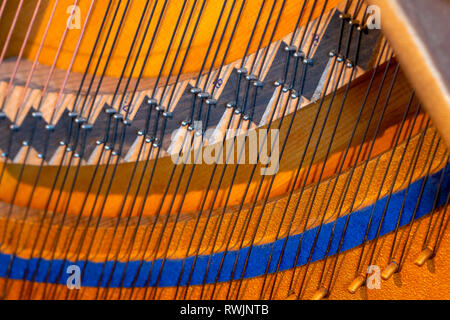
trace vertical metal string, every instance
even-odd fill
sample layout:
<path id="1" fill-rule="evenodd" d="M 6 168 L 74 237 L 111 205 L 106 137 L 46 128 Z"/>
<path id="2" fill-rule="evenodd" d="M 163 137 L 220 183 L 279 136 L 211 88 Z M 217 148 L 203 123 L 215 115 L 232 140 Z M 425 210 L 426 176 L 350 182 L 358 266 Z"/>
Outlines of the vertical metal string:
<path id="1" fill-rule="evenodd" d="M 67 247 L 61 267 L 57 273 L 58 275 L 55 279 L 60 279 L 63 272 L 64 263 L 67 261 L 71 246 L 81 222 L 82 214 L 86 206 L 89 195 L 93 187 L 99 168 L 102 157 L 105 150 L 104 145 L 103 146 L 102 151 L 96 166 L 95 165 L 94 173 L 91 179 L 83 201 L 81 206 L 74 226 L 70 236 L 66 240 L 63 248 Z M 114 93 L 112 101 L 114 101 L 118 93 L 118 89 L 123 78 L 132 54 L 140 33 L 142 24 L 146 15 L 150 2 L 147 0 L 143 12 L 130 47 L 128 55 Z M 91 210 L 86 227 L 82 232 L 79 242 L 83 242 L 82 240 L 86 235 L 87 229 L 93 217 L 93 210 Z M 148 31 L 148 27 L 152 19 L 156 5 L 155 1 L 150 19 L 147 25 L 146 31 L 143 36 L 144 40 Z M 78 256 L 80 248 L 78 245 L 76 252 L 76 256 Z M 137 56 L 142 48 L 142 47 L 143 40 L 140 46 Z M 53 294 L 53 298 L 56 294 L 56 286 Z M 136 58 L 133 68 L 136 65 L 137 57 Z M 107 126 L 107 131 L 109 131 L 109 126 Z M 104 181 L 104 175 L 101 180 Z M 126 92 L 127 88 L 123 91 Z M 95 208 L 95 203 L 93 207 Z M 107 137 L 106 141 L 108 141 Z M 99 189 L 101 189 L 101 185 Z M 50 268 L 48 270 L 49 273 Z"/>
<path id="2" fill-rule="evenodd" d="M 74 158 L 77 158 L 72 151 L 75 150 L 78 145 L 80 136 L 81 128 L 87 119 L 84 121 L 77 121 L 81 120 L 76 112 L 72 112 L 69 116 L 71 117 L 70 125 L 67 131 L 67 138 L 66 142 L 62 142 L 61 144 L 64 148 L 63 156 L 58 167 L 57 173 L 47 202 L 42 221 L 40 225 L 40 230 L 43 226 L 44 220 L 50 208 L 51 199 L 53 198 L 53 194 L 56 188 L 58 180 L 64 164 L 67 153 L 71 153 L 68 161 L 69 165 L 66 169 L 62 179 L 61 188 L 56 201 L 55 209 L 50 218 L 50 226 L 56 217 L 56 213 L 61 197 L 63 187 L 68 177 L 69 168 Z M 76 106 L 76 102 L 81 94 L 82 86 L 87 75 L 88 70 L 90 66 L 89 62 L 85 72 L 76 97 L 74 105 L 74 111 Z M 105 14 L 103 21 L 104 23 L 106 21 L 112 2 L 110 2 Z M 41 248 L 37 266 L 39 266 L 42 259 L 42 255 L 45 245 Z M 44 238 L 44 245 L 47 241 L 51 228 L 49 227 Z M 34 280 L 37 275 L 38 267 L 36 267 L 32 277 Z M 121 0 L 119 0 L 114 16 L 117 15 Z M 33 282 L 31 282 L 29 286 L 29 293 L 32 294 Z M 37 245 L 37 241 L 33 244 L 32 255 L 33 255 Z M 29 266 L 27 266 L 25 274 L 26 276 L 29 271 Z M 90 61 L 92 61 L 95 49 L 92 52 Z M 72 139 L 74 140 L 71 147 L 69 146 Z M 105 42 L 108 41 L 109 36 L 109 32 Z M 96 41 L 94 47 L 99 43 Z M 97 39 L 98 41 L 100 37 L 100 33 Z M 101 54 L 98 61 L 102 58 Z M 105 67 L 106 68 L 108 66 L 108 62 Z M 78 162 L 79 166 L 82 162 Z"/>

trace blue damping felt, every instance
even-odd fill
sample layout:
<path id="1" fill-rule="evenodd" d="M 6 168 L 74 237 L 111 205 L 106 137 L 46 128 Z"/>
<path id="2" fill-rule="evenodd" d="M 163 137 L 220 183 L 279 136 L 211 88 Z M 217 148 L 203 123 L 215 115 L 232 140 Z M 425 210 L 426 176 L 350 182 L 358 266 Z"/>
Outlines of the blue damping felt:
<path id="1" fill-rule="evenodd" d="M 450 163 L 445 169 L 429 177 L 415 182 L 406 189 L 393 194 L 390 199 L 382 226 L 380 237 L 395 230 L 404 197 L 407 191 L 404 211 L 401 217 L 400 225 L 404 226 L 410 222 L 413 216 L 422 185 L 426 179 L 424 193 L 416 214 L 416 220 L 432 212 L 440 178 L 445 174 L 438 198 L 438 207 L 444 206 L 450 190 Z M 20 280 L 24 279 L 25 273 L 28 281 L 34 281 L 40 283 L 45 282 L 50 267 L 48 282 L 66 284 L 69 275 L 64 272 L 71 265 L 78 265 L 82 271 L 85 261 L 75 263 L 66 261 L 61 278 L 56 280 L 60 272 L 63 261 L 59 260 L 50 261 L 41 259 L 23 259 L 19 257 L 15 257 L 10 273 L 10 278 Z M 350 214 L 349 223 L 343 243 L 342 252 L 352 249 L 362 244 L 372 211 L 373 209 L 373 220 L 369 229 L 368 240 L 373 240 L 376 236 L 386 203 L 387 197 L 379 200 L 375 204 Z M 161 269 L 162 260 L 144 262 L 139 270 L 140 261 L 132 261 L 128 264 L 120 262 L 116 264 L 110 287 L 119 287 L 125 271 L 124 288 L 131 287 L 135 276 L 139 272 L 135 286 L 142 287 L 146 285 L 150 270 L 152 270 L 148 286 L 155 286 Z M 250 255 L 244 278 L 253 278 L 264 274 L 273 246 L 274 248 L 269 272 L 274 274 L 285 238 L 275 242 L 263 245 L 254 246 Z M 318 228 L 314 228 L 302 234 L 292 236 L 288 239 L 286 249 L 282 261 L 280 271 L 292 269 L 300 240 L 303 237 L 297 266 L 306 265 Z M 326 251 L 334 224 L 336 224 L 329 255 L 336 255 L 347 217 L 345 216 L 322 226 L 312 258 L 312 263 L 325 258 Z M 207 276 L 206 283 L 215 283 L 224 252 L 206 256 L 200 256 L 197 260 L 190 285 L 202 285 L 209 258 L 210 266 Z M 106 287 L 114 265 L 114 261 L 109 261 L 105 264 L 88 261 L 82 280 L 82 285 L 86 287 L 97 287 L 102 273 L 101 286 Z M 234 279 L 241 278 L 249 248 L 227 253 L 220 273 L 219 282 L 226 282 L 231 280 L 231 276 L 236 257 L 238 257 Z M 177 260 L 167 259 L 162 271 L 159 286 L 164 287 L 176 286 L 183 266 L 183 260 Z M 180 286 L 187 285 L 194 259 L 191 257 L 185 260 Z M 12 255 L 0 254 L 0 277 L 5 277 Z M 38 272 L 34 274 L 38 265 Z"/>

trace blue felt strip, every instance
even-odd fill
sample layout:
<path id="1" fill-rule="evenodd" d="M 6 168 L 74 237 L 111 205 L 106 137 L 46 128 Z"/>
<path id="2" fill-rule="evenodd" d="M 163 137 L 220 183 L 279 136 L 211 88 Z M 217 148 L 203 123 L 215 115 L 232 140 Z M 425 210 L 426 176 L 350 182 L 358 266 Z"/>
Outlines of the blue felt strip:
<path id="1" fill-rule="evenodd" d="M 379 200 L 375 204 L 358 211 L 351 213 L 348 227 L 343 243 L 342 252 L 352 249 L 362 244 L 372 211 L 374 212 L 368 238 L 369 242 L 375 238 L 388 197 Z M 34 281 L 40 283 L 45 282 L 50 264 L 51 268 L 49 283 L 55 283 L 66 284 L 69 275 L 64 273 L 60 279 L 56 279 L 60 271 L 63 260 L 54 260 L 52 264 L 47 260 L 31 259 L 23 259 L 19 257 L 15 257 L 10 276 L 11 279 L 22 280 L 28 268 L 27 280 L 32 281 L 38 263 L 39 267 Z M 253 247 L 248 263 L 244 278 L 252 278 L 260 276 L 265 273 L 270 254 L 274 245 L 272 260 L 270 267 L 270 273 L 274 273 L 280 256 L 284 239 L 275 242 Z M 420 204 L 415 218 L 419 219 L 432 211 L 441 175 L 445 173 L 438 200 L 438 207 L 444 205 L 450 191 L 450 164 L 446 168 L 428 178 Z M 301 238 L 303 238 L 300 255 L 297 266 L 306 265 L 318 228 L 318 227 L 301 234 L 292 236 L 288 239 L 286 249 L 282 261 L 280 271 L 290 270 L 293 266 L 298 246 Z M 336 222 L 335 232 L 331 244 L 330 255 L 336 255 L 347 217 L 346 216 L 322 226 L 311 262 L 319 261 L 325 257 L 333 226 Z M 127 266 L 123 287 L 128 288 L 132 286 L 135 275 L 139 272 L 135 287 L 144 287 L 149 273 L 152 268 L 149 286 L 155 286 L 160 269 L 161 271 L 162 260 L 144 262 L 138 271 L 140 261 L 131 261 Z M 207 283 L 214 283 L 217 276 L 224 252 L 207 256 L 200 256 L 197 260 L 190 285 L 202 285 L 209 258 L 211 263 L 207 277 Z M 110 261 L 105 264 L 88 261 L 82 281 L 82 285 L 86 287 L 97 287 L 103 268 L 104 270 L 101 286 L 105 288 L 113 268 L 114 262 Z M 238 251 L 232 251 L 227 253 L 220 273 L 219 282 L 226 282 L 231 280 L 231 276 L 236 257 L 238 256 L 236 271 L 234 275 L 235 280 L 240 278 L 244 267 L 249 248 L 244 248 Z M 395 230 L 401 207 L 407 189 L 392 194 L 381 230 L 380 237 Z M 406 198 L 405 207 L 399 225 L 404 226 L 411 221 L 423 182 L 425 178 L 410 184 Z M 176 286 L 183 266 L 183 259 L 176 260 L 168 259 L 162 271 L 159 286 L 164 287 Z M 124 273 L 126 264 L 120 262 L 116 264 L 111 283 L 109 287 L 119 287 Z M 191 257 L 185 260 L 181 281 L 181 285 L 187 285 L 194 258 Z M 0 277 L 6 277 L 7 269 L 12 256 L 0 253 Z M 63 270 L 67 270 L 69 265 L 78 265 L 82 269 L 84 262 L 66 262 Z"/>

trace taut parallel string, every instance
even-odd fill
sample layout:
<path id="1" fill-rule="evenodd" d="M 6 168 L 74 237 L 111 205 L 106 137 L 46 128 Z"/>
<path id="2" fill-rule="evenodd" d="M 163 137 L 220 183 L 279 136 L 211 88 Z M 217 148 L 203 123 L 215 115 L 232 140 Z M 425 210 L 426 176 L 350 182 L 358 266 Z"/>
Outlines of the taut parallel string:
<path id="1" fill-rule="evenodd" d="M 33 129 L 29 141 L 33 141 L 36 130 L 38 120 L 42 118 L 41 109 L 42 98 L 46 91 L 54 70 L 55 66 L 60 54 L 62 45 L 66 39 L 67 31 L 67 27 L 61 38 L 59 46 L 46 82 L 45 89 L 41 97 L 36 114 Z M 56 1 L 51 14 L 51 18 L 47 26 L 38 51 L 38 54 L 34 62 L 27 81 L 28 86 L 33 75 L 38 58 L 48 34 L 51 22 L 54 16 L 57 3 Z M 30 198 L 27 204 L 24 222 L 28 219 L 28 215 L 30 208 L 31 202 L 35 193 L 38 181 L 41 176 L 41 171 L 43 167 L 45 159 L 45 154 L 41 156 L 41 161 L 36 179 L 35 180 Z M 7 289 L 7 285 L 13 262 L 14 262 L 15 254 L 8 265 L 7 277 L 5 281 L 4 290 L 5 292 Z M 29 150 L 28 148 L 25 158 L 18 181 L 17 186 L 19 185 L 22 178 L 24 168 L 29 155 Z M 19 233 L 19 238 L 22 238 L 23 229 L 23 225 Z M 52 126 L 47 126 L 48 132 L 52 132 Z M 86 23 L 81 34 L 80 39 L 83 37 L 83 33 L 85 29 Z M 41 226 L 45 218 L 45 214 L 41 221 Z M 16 247 L 14 252 L 16 253 L 19 247 Z M 74 1 L 76 5 L 78 0 Z M 76 55 L 77 49 L 74 54 L 74 56 Z M 68 69 L 67 74 L 71 71 Z M 23 103 L 23 99 L 19 106 Z M 10 221 L 9 217 L 6 221 Z M 31 255 L 35 251 L 33 249 Z M 17 194 L 17 189 L 14 193 Z M 92 2 L 90 10 L 92 9 Z M 30 142 L 26 144 L 31 144 Z M 4 168 L 6 167 L 6 162 Z M 7 228 L 5 228 L 6 233 Z M 12 204 L 14 204 L 13 200 Z"/>
<path id="2" fill-rule="evenodd" d="M 226 234 L 230 234 L 228 241 L 225 241 L 226 245 L 220 264 L 219 268 L 211 294 L 211 299 L 213 299 L 217 288 L 217 284 L 221 273 L 224 261 L 226 254 L 231 248 L 231 242 L 233 234 L 234 234 L 236 225 L 233 225 L 232 229 L 230 233 L 226 232 Z M 243 204 L 247 195 L 249 188 L 251 182 L 256 169 L 256 165 L 254 165 L 248 182 L 242 198 L 240 204 L 236 220 L 236 222 L 241 213 Z M 231 192 L 236 175 L 239 167 L 237 165 L 233 174 L 232 182 L 228 191 L 226 201 L 223 210 L 222 215 L 224 215 L 226 210 L 228 206 L 228 202 L 230 198 Z M 268 132 L 272 125 L 274 117 L 274 113 L 273 112 L 268 123 L 268 130 L 264 136 L 262 146 L 266 141 Z M 244 138 L 244 143 L 239 153 L 238 159 L 241 159 L 243 155 L 245 143 L 248 137 L 246 132 Z M 279 101 L 281 97 L 281 91 L 279 91 L 275 105 L 278 105 Z M 206 272 L 202 289 L 202 298 L 206 280 L 207 273 Z M 229 291 L 228 289 L 227 298 L 231 291 L 232 282 L 230 282 Z M 238 69 L 239 76 L 247 72 L 241 69 L 240 72 Z M 257 157 L 259 161 L 262 150 L 259 150 Z M 286 112 L 287 104 L 283 107 L 283 115 Z M 256 80 L 260 79 L 261 74 L 256 77 L 251 80 Z M 217 235 L 220 231 L 221 223 L 217 229 Z M 264 63 L 264 59 L 266 59 L 267 55 L 264 55 L 262 66 Z M 238 106 L 238 100 L 239 96 L 237 95 L 236 104 Z M 248 214 L 244 220 L 249 221 Z M 207 270 L 209 270 L 210 259 L 208 261 L 208 265 Z M 212 250 L 212 253 L 215 249 L 215 241 Z M 242 116 L 241 110 L 236 111 Z M 233 267 L 233 275 L 234 273 L 235 267 Z M 275 27 L 273 32 L 274 32 L 278 23 Z M 251 70 L 250 73 L 251 75 L 253 70 Z M 239 80 L 237 85 L 240 85 Z M 262 67 L 259 72 L 261 73 Z M 280 10 L 280 16 L 282 10 Z M 249 81 L 252 79 L 246 79 Z M 238 94 L 239 90 L 237 90 L 237 94 Z M 255 92 L 255 98 L 257 93 Z M 244 103 L 248 102 L 244 100 Z M 282 123 L 281 121 L 280 127 Z M 231 220 L 230 223 L 231 226 Z"/>
<path id="3" fill-rule="evenodd" d="M 87 201 L 87 196 L 93 188 L 93 184 L 97 175 L 99 169 L 100 161 L 97 161 L 93 176 L 90 182 L 86 196 L 83 201 L 76 221 L 74 229 L 70 236 L 63 247 L 67 247 L 61 267 L 58 273 L 58 277 L 59 279 L 62 275 L 64 265 L 68 258 L 69 252 L 79 226 L 81 221 L 82 213 L 86 207 Z M 144 17 L 151 2 L 147 1 L 144 12 L 141 19 L 137 29 L 124 66 L 121 76 L 119 79 L 113 98 L 113 102 L 117 95 L 121 81 L 122 81 L 129 62 L 131 58 L 131 53 L 133 52 L 134 46 L 138 38 L 140 32 Z M 90 223 L 93 217 L 93 209 L 89 216 L 88 222 L 86 226 L 82 232 L 80 239 L 84 239 L 85 236 Z M 110 128 L 111 116 L 108 121 L 108 124 L 106 132 L 106 136 L 109 137 L 109 130 Z M 78 246 L 76 252 L 77 258 L 79 258 L 81 247 L 82 246 Z M 101 159 L 106 148 L 102 148 L 100 159 Z M 101 188 L 100 187 L 96 197 L 96 204 L 99 194 Z M 156 1 L 152 12 L 153 15 L 156 5 Z M 54 291 L 53 298 L 54 298 L 56 294 L 56 287 Z M 145 38 L 146 33 L 142 36 Z M 108 141 L 107 137 L 104 141 Z M 123 91 L 126 92 L 127 88 Z M 148 26 L 146 30 L 148 32 Z M 143 47 L 141 45 L 140 49 Z M 95 208 L 95 205 L 92 207 Z"/>
<path id="4" fill-rule="evenodd" d="M 74 111 L 69 114 L 70 119 L 66 134 L 66 139 L 61 142 L 61 146 L 63 147 L 63 154 L 58 169 L 44 212 L 42 222 L 40 225 L 40 229 L 42 229 L 44 225 L 44 220 L 50 210 L 50 206 L 54 191 L 55 192 L 60 174 L 63 169 L 63 165 L 67 154 L 70 153 L 69 161 L 69 165 L 66 169 L 61 184 L 61 191 L 67 179 L 69 168 L 75 156 L 73 150 L 78 147 L 80 129 L 81 126 L 85 126 L 85 129 L 90 129 L 81 121 L 75 122 L 79 119 L 77 113 Z M 86 78 L 91 63 L 88 63 L 73 106 L 73 110 L 75 110 L 81 93 L 82 87 Z M 52 224 L 56 217 L 56 213 L 61 197 L 61 192 L 58 193 L 58 194 L 54 211 L 51 215 L 50 220 L 50 225 Z M 32 294 L 33 282 L 28 286 L 28 290 L 25 290 L 25 281 L 22 292 L 28 291 L 30 296 Z M 39 254 L 38 266 L 39 266 L 45 247 L 43 244 Z M 31 256 L 34 256 L 34 253 L 37 248 L 37 238 L 32 247 Z M 44 244 L 47 243 L 47 239 L 49 238 L 50 228 L 49 227 L 44 238 Z M 74 129 L 74 123 L 75 125 L 75 140 L 71 147 L 70 147 Z M 90 58 L 90 61 L 92 61 L 96 46 L 98 45 L 97 40 L 94 45 L 94 49 Z M 108 6 L 104 19 L 105 22 L 109 13 L 110 6 Z M 36 278 L 38 269 L 37 266 L 31 278 Z M 119 11 L 120 0 L 114 14 L 115 17 Z M 92 81 L 89 86 L 88 93 L 90 92 L 92 85 Z M 24 277 L 28 276 L 28 267 Z M 110 33 L 109 31 L 107 38 L 109 38 Z M 97 72 L 98 67 L 94 68 Z M 99 34 L 98 41 L 100 38 Z"/>
<path id="5" fill-rule="evenodd" d="M 3 0 L 0 5 L 1 40 L 0 57 L 0 146 L 3 160 L 0 164 L 1 213 L 0 246 L 1 299 L 151 299 L 286 299 L 291 300 L 348 297 L 369 285 L 370 267 L 387 263 L 380 275 L 384 281 L 401 272 L 410 275 L 409 256 L 418 254 L 413 263 L 420 267 L 437 256 L 437 250 L 447 251 L 444 235 L 448 227 L 449 155 L 440 134 L 432 127 L 435 117 L 419 86 L 409 86 L 416 82 L 408 64 L 397 44 L 390 31 L 377 31 L 378 10 L 362 0 L 293 0 L 173 1 L 94 0 L 44 1 Z M 386 283 L 393 295 L 414 296 L 406 289 Z M 75 277 L 80 289 L 74 291 L 69 283 Z M 380 297 L 379 292 L 370 292 L 370 297 Z"/>

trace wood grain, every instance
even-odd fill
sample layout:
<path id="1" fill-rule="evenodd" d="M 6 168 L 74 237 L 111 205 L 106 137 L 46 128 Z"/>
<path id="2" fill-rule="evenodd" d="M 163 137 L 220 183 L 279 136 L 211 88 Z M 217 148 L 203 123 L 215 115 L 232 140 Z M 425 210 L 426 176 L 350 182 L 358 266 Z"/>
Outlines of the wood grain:
<path id="1" fill-rule="evenodd" d="M 448 54 L 450 50 L 448 21 L 450 20 L 450 2 L 446 0 L 433 0 L 429 1 L 413 0 L 395 0 L 391 1 L 377 0 L 367 0 L 371 4 L 377 5 L 381 8 L 382 30 L 390 41 L 407 75 L 417 92 L 427 111 L 449 147 L 450 147 L 450 59 Z"/>

